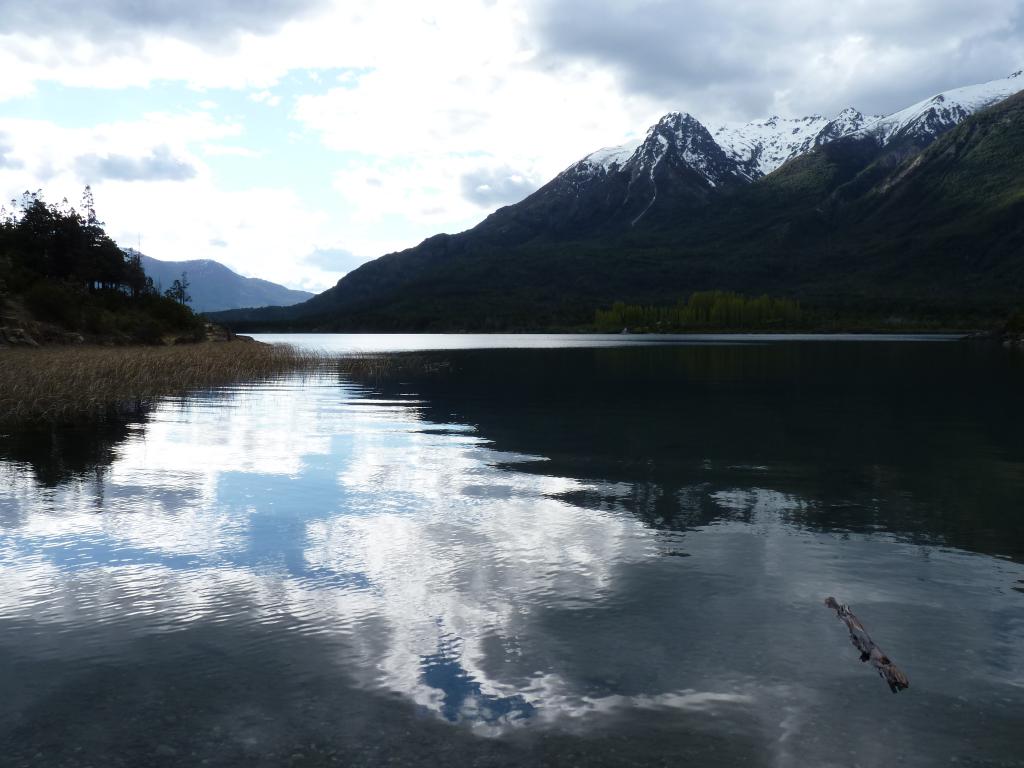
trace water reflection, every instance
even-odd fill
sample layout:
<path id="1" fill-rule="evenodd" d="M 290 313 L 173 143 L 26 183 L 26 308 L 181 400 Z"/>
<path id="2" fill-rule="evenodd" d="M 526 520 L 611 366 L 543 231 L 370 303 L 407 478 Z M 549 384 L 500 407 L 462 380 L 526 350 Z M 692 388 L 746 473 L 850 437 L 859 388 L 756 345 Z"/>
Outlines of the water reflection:
<path id="1" fill-rule="evenodd" d="M 131 434 L 143 428 L 152 406 L 149 402 L 137 402 L 112 410 L 103 421 L 86 425 L 57 427 L 45 424 L 27 425 L 19 429 L 0 427 L 0 457 L 5 461 L 0 470 L 6 471 L 14 465 L 24 464 L 32 469 L 32 476 L 39 485 L 54 488 L 64 483 L 92 479 L 101 480 L 104 470 L 116 457 L 116 446 L 128 439 Z"/>
<path id="2" fill-rule="evenodd" d="M 700 346 L 663 349 L 570 349 L 551 353 L 517 350 L 446 353 L 452 373 L 374 382 L 383 395 L 412 387 L 424 397 L 424 418 L 439 423 L 456 420 L 475 425 L 503 451 L 541 455 L 546 460 L 530 468 L 537 473 L 601 481 L 599 486 L 569 500 L 598 508 L 624 508 L 660 528 L 710 523 L 724 513 L 712 496 L 758 486 L 772 487 L 800 501 L 791 508 L 790 521 L 818 530 L 885 531 L 1024 560 L 1024 514 L 1018 501 L 1024 491 L 1024 414 L 1011 405 L 1024 381 L 1024 359 L 964 344 L 834 344 L 820 343 Z"/>
<path id="3" fill-rule="evenodd" d="M 297 744 L 313 764 L 340 755 L 369 762 L 387 753 L 426 764 L 471 762 L 657 761 L 667 756 L 774 765 L 929 763 L 953 755 L 1010 758 L 1024 694 L 1024 611 L 1021 604 L 1020 417 L 1008 407 L 1023 380 L 1016 362 L 953 347 L 845 348 L 774 346 L 688 349 L 446 352 L 453 365 L 439 373 L 360 383 L 334 377 L 228 390 L 159 406 L 92 439 L 88 461 L 62 457 L 63 434 L 31 452 L 22 436 L 0 441 L 0 676 L 11 681 L 0 724 L 9 754 L 34 756 L 78 739 L 101 751 L 128 749 L 117 719 L 137 717 L 139 759 L 193 752 L 219 762 L 288 759 Z M 820 604 L 827 593 L 850 601 L 912 678 L 913 705 L 893 697 L 852 659 L 844 631 Z M 103 733 L 84 734 L 94 699 L 102 703 Z M 44 732 L 55 711 L 65 714 L 60 745 Z M 598 733 L 645 742 L 619 753 Z M 100 679 L 119 669 L 116 685 Z M 472 734 L 503 735 L 483 743 Z"/>

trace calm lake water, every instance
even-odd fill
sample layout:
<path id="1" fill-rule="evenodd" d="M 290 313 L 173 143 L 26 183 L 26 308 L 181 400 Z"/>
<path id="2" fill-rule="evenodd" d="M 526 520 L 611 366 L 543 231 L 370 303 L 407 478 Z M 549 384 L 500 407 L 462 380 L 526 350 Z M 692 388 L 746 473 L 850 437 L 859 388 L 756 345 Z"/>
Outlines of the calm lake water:
<path id="1" fill-rule="evenodd" d="M 7 766 L 623 765 L 770 766 L 1024 766 L 1024 354 L 954 341 L 820 339 L 447 336 L 443 337 L 302 337 L 300 342 L 329 349 L 433 349 L 382 378 L 355 380 L 333 372 L 213 391 L 143 407 L 103 427 L 0 433 L 0 764 Z M 850 604 L 874 638 L 910 677 L 911 688 L 895 697 L 851 645 L 846 629 L 822 603 L 829 594 Z"/>

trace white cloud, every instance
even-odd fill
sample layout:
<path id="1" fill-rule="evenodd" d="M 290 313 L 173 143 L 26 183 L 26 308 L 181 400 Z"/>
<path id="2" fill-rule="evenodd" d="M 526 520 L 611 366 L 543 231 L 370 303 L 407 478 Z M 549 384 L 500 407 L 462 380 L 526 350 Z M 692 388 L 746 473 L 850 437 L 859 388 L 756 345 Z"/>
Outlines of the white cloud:
<path id="1" fill-rule="evenodd" d="M 138 157 L 116 154 L 102 156 L 94 154 L 84 155 L 77 159 L 76 164 L 79 175 L 91 183 L 103 179 L 110 179 L 124 181 L 181 181 L 193 178 L 196 174 L 196 168 L 185 160 L 174 156 L 166 146 L 157 146 L 146 156 Z"/>
<path id="2" fill-rule="evenodd" d="M 206 156 L 211 157 L 233 156 L 254 159 L 262 157 L 265 153 L 246 147 L 222 144 L 208 143 L 202 145 L 202 151 Z"/>
<path id="3" fill-rule="evenodd" d="M 293 287 L 313 287 L 321 289 L 332 284 L 337 277 L 317 268 L 300 264 L 300 258 L 326 238 L 329 218 L 325 212 L 307 209 L 294 191 L 282 188 L 254 188 L 241 191 L 224 191 L 207 179 L 182 190 L 181 185 L 154 184 L 142 194 L 133 186 L 125 183 L 104 185 L 96 191 L 99 205 L 118 211 L 117 220 L 107 216 L 108 231 L 121 241 L 131 243 L 135 232 L 143 233 L 143 252 L 164 260 L 208 258 L 222 262 L 241 274 L 260 277 Z"/>
<path id="4" fill-rule="evenodd" d="M 939 90 L 1003 76 L 1018 68 L 1024 53 L 1020 0 L 981 0 L 970 5 L 956 0 L 905 0 L 898 3 L 877 0 L 832 4 L 803 0 L 781 0 L 771 3 L 741 0 L 725 5 L 715 0 L 692 0 L 686 3 L 661 0 L 524 0 L 532 13 L 531 36 L 542 60 L 552 67 L 576 65 L 582 60 L 617 74 L 626 92 L 651 94 L 713 121 L 725 117 L 749 119 L 769 114 L 834 112 L 853 103 L 871 112 L 895 110 Z"/>
<path id="5" fill-rule="evenodd" d="M 212 141 L 233 137 L 241 134 L 242 126 L 236 123 L 217 119 L 205 112 L 177 113 L 151 112 L 136 120 L 99 123 L 87 128 L 65 128 L 51 121 L 0 118 L 0 130 L 4 130 L 18 147 L 20 155 L 30 163 L 45 159 L 58 164 L 89 153 L 128 155 L 141 155 L 161 145 L 181 156 L 189 154 L 188 145 L 199 140 Z"/>
<path id="6" fill-rule="evenodd" d="M 110 235 L 123 244 L 135 246 L 140 237 L 144 253 L 165 260 L 213 258 L 243 274 L 260 277 L 296 287 L 322 289 L 333 284 L 339 275 L 299 261 L 319 244 L 334 242 L 329 216 L 321 210 L 311 210 L 291 188 L 269 186 L 226 191 L 203 160 L 190 146 L 238 136 L 240 125 L 216 120 L 205 112 L 180 115 L 151 114 L 136 122 L 110 123 L 87 129 L 66 129 L 44 121 L 0 120 L 0 130 L 18 150 L 17 158 L 22 167 L 0 167 L 0 190 L 8 200 L 43 179 L 45 199 L 55 201 L 65 197 L 76 203 L 85 183 L 92 183 L 99 213 Z M 174 170 L 179 161 L 193 171 L 183 176 L 152 174 L 154 180 L 138 181 L 148 171 Z M 104 167 L 116 173 L 93 173 Z M 229 242 L 228 249 L 213 242 Z M 160 158 L 174 158 L 165 164 Z"/>
<path id="7" fill-rule="evenodd" d="M 600 146 L 632 132 L 640 132 L 659 115 L 661 107 L 648 98 L 622 98 L 610 73 L 579 67 L 553 74 L 527 66 L 532 52 L 524 48 L 513 19 L 496 7 L 478 19 L 450 18 L 423 25 L 405 52 L 323 94 L 299 97 L 294 116 L 310 129 L 319 132 L 328 148 L 386 158 L 420 158 L 485 154 L 523 171 L 552 174 L 579 157 L 592 146 Z M 487 46 L 461 44 L 467 38 L 486 41 Z"/>
<path id="8" fill-rule="evenodd" d="M 281 97 L 268 90 L 263 90 L 250 94 L 249 99 L 257 103 L 265 104 L 266 106 L 273 107 L 279 106 L 281 102 Z"/>

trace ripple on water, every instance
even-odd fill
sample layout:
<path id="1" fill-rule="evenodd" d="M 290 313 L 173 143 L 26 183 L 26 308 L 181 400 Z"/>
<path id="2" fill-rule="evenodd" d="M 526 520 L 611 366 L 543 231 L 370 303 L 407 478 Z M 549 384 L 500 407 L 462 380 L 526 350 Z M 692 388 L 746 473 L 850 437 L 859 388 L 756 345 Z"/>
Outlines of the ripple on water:
<path id="1" fill-rule="evenodd" d="M 698 747 L 703 757 L 752 744 L 749 756 L 782 766 L 899 759 L 909 764 L 964 754 L 985 735 L 984 755 L 1008 759 L 1024 697 L 1024 573 L 1019 561 L 958 547 L 946 529 L 905 530 L 923 506 L 952 515 L 929 491 L 930 470 L 877 449 L 887 468 L 861 466 L 858 450 L 814 462 L 782 433 L 761 437 L 715 398 L 722 383 L 689 391 L 702 374 L 690 358 L 673 359 L 667 395 L 650 382 L 641 398 L 624 403 L 618 375 L 634 358 L 579 358 L 593 384 L 551 404 L 510 368 L 496 405 L 472 387 L 455 400 L 408 383 L 376 389 L 323 378 L 227 389 L 158 406 L 141 429 L 103 451 L 89 471 L 42 489 L 31 462 L 0 462 L 0 578 L 0 670 L 12 681 L 9 701 L 0 707 L 0 734 L 9 740 L 14 717 L 39 724 L 42 690 L 59 691 L 83 712 L 97 695 L 108 724 L 137 712 L 183 717 L 174 689 L 203 713 L 202 733 L 221 723 L 223 740 L 184 751 L 189 738 L 179 732 L 174 749 L 223 759 L 227 742 L 269 754 L 294 731 L 314 742 L 383 744 L 413 732 L 435 745 L 470 732 L 528 740 L 568 739 L 595 763 L 614 753 L 596 745 L 606 733 L 652 749 L 651 762 Z M 850 601 L 873 635 L 911 676 L 911 690 L 897 698 L 856 657 L 843 628 L 820 603 L 827 594 Z M 997 501 L 1007 495 L 1006 448 L 976 452 L 966 443 L 964 458 L 980 474 L 999 456 L 999 471 L 988 475 Z M 999 436 L 998 427 L 973 411 L 950 416 L 958 431 Z M 747 434 L 744 450 L 722 457 L 719 434 Z M 798 425 L 820 443 L 815 419 L 831 419 L 832 400 Z M 461 742 L 454 762 L 482 757 L 476 741 Z M 734 399 L 746 358 L 728 358 Z M 857 415 L 858 429 L 890 438 L 865 412 Z M 761 356 L 751 370 L 757 382 L 772 362 Z M 813 377 L 800 355 L 784 362 Z M 425 723 L 449 728 L 431 742 Z M 122 691 L 104 687 L 114 669 Z M 928 455 L 938 463 L 955 441 Z M 787 409 L 800 403 L 773 391 Z M 917 758 L 906 744 L 925 745 Z"/>

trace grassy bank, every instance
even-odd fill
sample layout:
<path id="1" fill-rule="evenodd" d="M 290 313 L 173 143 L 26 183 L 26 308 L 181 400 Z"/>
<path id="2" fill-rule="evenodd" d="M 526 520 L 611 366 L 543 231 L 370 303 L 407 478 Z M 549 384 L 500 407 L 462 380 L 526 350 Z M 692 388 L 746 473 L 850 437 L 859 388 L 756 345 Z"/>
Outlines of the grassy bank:
<path id="1" fill-rule="evenodd" d="M 120 405 L 235 383 L 257 381 L 300 370 L 312 370 L 329 364 L 332 359 L 322 354 L 300 351 L 291 347 L 237 341 L 228 343 L 209 343 L 161 347 L 52 347 L 36 349 L 0 348 L 0 423 L 33 420 L 70 420 L 100 416 Z"/>

